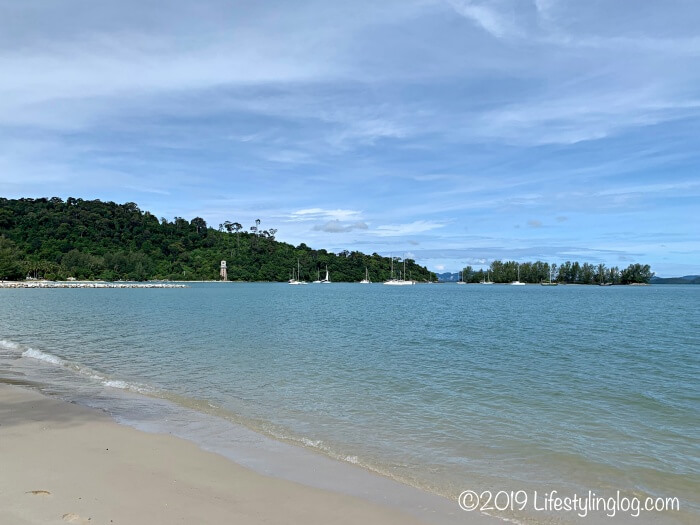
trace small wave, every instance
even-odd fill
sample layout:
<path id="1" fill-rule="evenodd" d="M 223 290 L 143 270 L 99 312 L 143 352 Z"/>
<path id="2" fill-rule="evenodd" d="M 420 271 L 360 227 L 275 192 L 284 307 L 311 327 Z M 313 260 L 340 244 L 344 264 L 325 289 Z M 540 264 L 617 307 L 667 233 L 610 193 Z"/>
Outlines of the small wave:
<path id="1" fill-rule="evenodd" d="M 47 363 L 62 367 L 101 383 L 107 387 L 129 391 L 142 394 L 152 394 L 153 390 L 143 385 L 140 385 L 117 379 L 112 379 L 87 367 L 65 361 L 57 356 L 31 348 L 29 348 L 20 355 Z"/>
<path id="2" fill-rule="evenodd" d="M 102 382 L 105 386 L 119 389 L 128 390 L 130 389 L 130 385 L 126 382 L 121 380 L 103 380 Z"/>
<path id="3" fill-rule="evenodd" d="M 3 348 L 9 350 L 17 350 L 21 347 L 20 346 L 19 344 L 12 341 L 4 340 L 5 339 L 0 339 L 0 348 Z"/>
<path id="4" fill-rule="evenodd" d="M 41 351 L 30 348 L 22 352 L 22 356 L 42 361 L 59 366 L 62 366 L 66 363 L 60 358 L 51 354 L 45 353 Z"/>
<path id="5" fill-rule="evenodd" d="M 320 440 L 312 440 L 305 437 L 302 437 L 300 440 L 305 446 L 315 448 L 323 448 L 322 445 L 323 442 Z"/>
<path id="6" fill-rule="evenodd" d="M 336 452 L 321 440 L 313 440 L 306 437 L 293 437 L 277 432 L 270 432 L 268 429 L 268 433 L 273 437 L 277 439 L 302 445 L 306 447 L 316 449 L 337 460 L 347 462 L 356 465 L 358 465 L 378 473 L 383 473 L 380 470 L 371 468 L 362 464 L 357 455 L 343 455 Z"/>
<path id="7" fill-rule="evenodd" d="M 91 377 L 100 381 L 106 387 L 124 390 L 145 395 L 152 395 L 156 392 L 151 388 L 146 386 L 128 382 L 123 380 L 109 379 L 98 374 L 92 374 Z"/>

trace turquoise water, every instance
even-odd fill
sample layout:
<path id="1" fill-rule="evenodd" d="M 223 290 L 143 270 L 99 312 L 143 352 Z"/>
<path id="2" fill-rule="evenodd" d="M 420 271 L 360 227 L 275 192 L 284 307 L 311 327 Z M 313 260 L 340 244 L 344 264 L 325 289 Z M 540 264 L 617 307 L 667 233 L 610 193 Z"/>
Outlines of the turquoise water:
<path id="1" fill-rule="evenodd" d="M 690 522 L 700 516 L 700 287 L 682 286 L 635 287 L 428 285 L 396 288 L 379 285 L 340 284 L 298 287 L 281 284 L 210 283 L 183 289 L 0 290 L 0 377 L 17 379 L 32 367 L 43 370 L 41 380 L 49 390 L 95 383 L 140 392 L 238 422 L 258 431 L 364 467 L 453 499 L 464 489 L 514 489 L 609 493 L 680 497 L 682 512 L 671 517 Z"/>

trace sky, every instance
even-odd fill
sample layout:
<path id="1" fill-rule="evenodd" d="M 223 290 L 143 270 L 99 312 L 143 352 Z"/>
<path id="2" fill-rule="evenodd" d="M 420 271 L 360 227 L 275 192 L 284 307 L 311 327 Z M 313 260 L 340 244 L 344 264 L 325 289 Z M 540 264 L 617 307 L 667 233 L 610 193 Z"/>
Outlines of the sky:
<path id="1" fill-rule="evenodd" d="M 407 0 L 189 1 L 0 0 L 0 195 L 9 198 L 54 196 L 132 202 L 162 218 L 201 216 L 214 227 L 226 220 L 277 229 L 278 240 L 339 252 L 344 249 L 414 258 L 434 271 L 457 271 L 466 265 L 482 268 L 494 260 L 562 262 L 568 260 L 623 267 L 635 262 L 650 264 L 658 276 L 700 275 L 700 3 L 695 0 L 654 2 L 634 0 Z"/>

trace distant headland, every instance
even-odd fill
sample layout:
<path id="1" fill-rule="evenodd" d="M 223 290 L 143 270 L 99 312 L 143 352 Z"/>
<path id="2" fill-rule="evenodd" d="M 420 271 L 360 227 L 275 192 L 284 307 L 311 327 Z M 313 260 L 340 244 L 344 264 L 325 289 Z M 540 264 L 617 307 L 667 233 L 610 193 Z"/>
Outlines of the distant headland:
<path id="1" fill-rule="evenodd" d="M 327 268 L 333 282 L 360 282 L 368 273 L 372 281 L 382 281 L 391 278 L 392 259 L 375 253 L 369 255 L 356 251 L 331 252 L 313 249 L 302 243 L 297 247 L 275 240 L 276 228 L 263 228 L 261 219 L 246 228 L 238 222 L 226 221 L 214 229 L 198 216 L 189 221 L 177 216 L 171 221 L 142 210 L 134 203 L 117 204 L 113 202 L 54 197 L 33 199 L 0 199 L 0 280 L 45 279 L 53 281 L 67 280 L 138 281 L 157 280 L 180 281 L 219 280 L 222 261 L 227 261 L 227 279 L 233 281 L 288 281 L 294 268 L 305 279 L 314 280 Z M 405 259 L 405 277 L 418 282 L 435 282 L 437 276 L 411 259 Z"/>
<path id="2" fill-rule="evenodd" d="M 650 281 L 651 284 L 700 284 L 700 275 L 687 275 L 689 276 L 678 277 L 664 278 L 656 277 L 652 277 Z"/>

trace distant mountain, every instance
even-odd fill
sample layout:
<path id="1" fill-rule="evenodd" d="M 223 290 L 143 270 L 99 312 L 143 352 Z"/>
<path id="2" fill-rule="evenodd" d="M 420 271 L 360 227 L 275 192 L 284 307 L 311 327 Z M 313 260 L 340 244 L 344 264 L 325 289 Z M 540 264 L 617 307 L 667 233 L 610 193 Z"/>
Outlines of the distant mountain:
<path id="1" fill-rule="evenodd" d="M 651 284 L 700 284 L 700 275 L 687 275 L 689 276 L 667 278 L 653 277 L 650 281 Z"/>
<path id="2" fill-rule="evenodd" d="M 454 273 L 447 272 L 443 273 L 440 273 L 436 274 L 439 282 L 457 282 L 459 279 L 459 273 Z"/>

